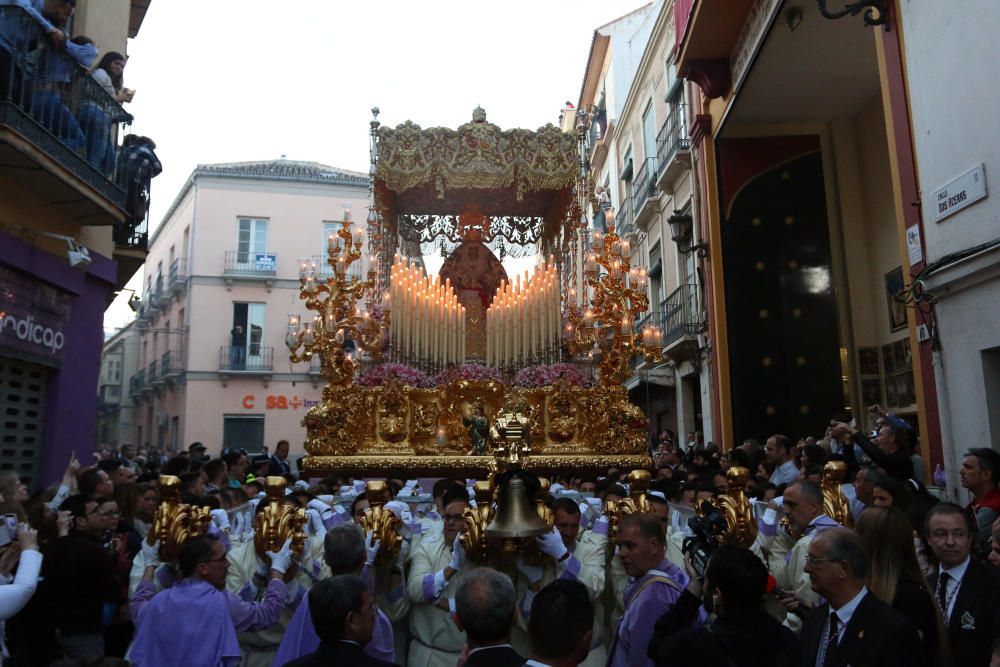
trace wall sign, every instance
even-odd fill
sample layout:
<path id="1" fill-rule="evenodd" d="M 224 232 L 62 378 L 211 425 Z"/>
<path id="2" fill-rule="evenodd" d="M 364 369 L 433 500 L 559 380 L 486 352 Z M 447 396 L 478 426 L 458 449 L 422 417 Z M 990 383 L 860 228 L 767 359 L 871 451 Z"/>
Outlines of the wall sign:
<path id="1" fill-rule="evenodd" d="M 254 256 L 254 270 L 258 272 L 276 272 L 276 255 L 273 254 L 257 253 Z"/>
<path id="2" fill-rule="evenodd" d="M 307 409 L 319 404 L 319 400 L 308 399 L 295 395 L 291 396 L 281 395 L 268 395 L 261 397 L 251 394 L 247 394 L 242 399 L 241 404 L 244 409 L 251 410 L 257 409 L 276 410 L 297 410 L 301 408 Z"/>
<path id="3" fill-rule="evenodd" d="M 934 192 L 932 198 L 933 213 L 935 221 L 939 222 L 978 201 L 987 197 L 984 166 L 981 162 L 980 164 L 961 175 Z"/>
<path id="4" fill-rule="evenodd" d="M 66 327 L 72 301 L 69 295 L 30 276 L 6 267 L 0 267 L 0 347 L 21 358 L 53 367 L 61 367 L 66 343 Z"/>

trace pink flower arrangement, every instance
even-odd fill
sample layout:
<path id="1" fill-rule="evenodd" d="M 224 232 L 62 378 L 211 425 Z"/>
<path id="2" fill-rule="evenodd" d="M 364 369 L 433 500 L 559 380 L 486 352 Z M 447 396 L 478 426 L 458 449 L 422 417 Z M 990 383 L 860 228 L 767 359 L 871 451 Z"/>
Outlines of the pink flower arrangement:
<path id="1" fill-rule="evenodd" d="M 585 386 L 589 384 L 576 365 L 567 363 L 557 363 L 549 365 L 544 364 L 526 367 L 517 372 L 513 381 L 514 386 L 525 388 L 538 388 L 552 385 L 561 378 L 575 386 Z"/>
<path id="2" fill-rule="evenodd" d="M 368 387 L 383 386 L 390 377 L 395 377 L 403 385 L 421 388 L 428 388 L 433 386 L 427 375 L 418 369 L 399 363 L 383 363 L 371 368 L 356 378 L 355 383 L 360 386 Z"/>
<path id="3" fill-rule="evenodd" d="M 472 381 L 487 381 L 491 380 L 499 382 L 503 382 L 503 377 L 502 373 L 499 369 L 475 363 L 469 363 L 450 369 L 446 369 L 440 372 L 431 378 L 432 386 L 441 386 L 451 381 L 459 381 L 463 380 Z"/>

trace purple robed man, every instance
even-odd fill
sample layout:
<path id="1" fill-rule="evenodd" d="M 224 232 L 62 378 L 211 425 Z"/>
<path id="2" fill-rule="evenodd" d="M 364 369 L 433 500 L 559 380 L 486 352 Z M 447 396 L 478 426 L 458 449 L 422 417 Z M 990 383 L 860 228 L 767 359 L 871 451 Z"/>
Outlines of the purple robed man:
<path id="1" fill-rule="evenodd" d="M 229 563 L 222 543 L 211 534 L 187 540 L 181 549 L 178 562 L 183 579 L 157 594 L 153 580 L 158 562 L 159 543 L 151 546 L 143 542 L 144 575 L 130 602 L 130 609 L 136 624 L 136 632 L 128 658 L 138 667 L 169 665 L 185 665 L 189 667 L 236 666 L 242 660 L 236 632 L 263 630 L 277 622 L 282 612 L 287 591 L 282 578 L 290 566 L 292 555 L 289 542 L 278 552 L 266 552 L 271 559 L 270 579 L 265 597 L 259 604 L 245 602 L 224 588 Z"/>
<path id="2" fill-rule="evenodd" d="M 374 561 L 378 548 L 377 542 L 369 549 L 361 529 L 355 523 L 340 523 L 329 530 L 324 538 L 324 558 L 333 576 L 344 575 L 360 575 L 372 594 L 373 582 L 366 561 Z M 272 665 L 280 667 L 293 660 L 316 651 L 321 643 L 315 629 L 309 607 L 309 596 L 305 596 L 288 625 Z M 364 651 L 368 656 L 390 663 L 394 662 L 394 636 L 391 622 L 381 610 L 377 608 L 371 640 L 364 647 Z"/>
<path id="3" fill-rule="evenodd" d="M 303 599 L 289 623 L 273 663 L 273 667 L 280 667 L 297 658 L 314 652 L 319 648 L 320 640 L 313 624 L 307 595 Z M 364 647 L 364 652 L 371 657 L 394 663 L 394 637 L 391 622 L 381 610 L 377 608 L 372 638 Z"/>
<path id="4" fill-rule="evenodd" d="M 656 621 L 675 604 L 687 582 L 681 583 L 675 579 L 679 574 L 679 568 L 671 568 L 669 573 L 655 568 L 664 566 L 664 545 L 663 526 L 657 518 L 637 513 L 628 515 L 620 521 L 616 537 L 619 557 L 630 580 L 624 591 L 625 612 L 620 621 L 615 635 L 608 663 L 609 667 L 652 667 L 653 663 L 648 657 L 647 652 Z"/>

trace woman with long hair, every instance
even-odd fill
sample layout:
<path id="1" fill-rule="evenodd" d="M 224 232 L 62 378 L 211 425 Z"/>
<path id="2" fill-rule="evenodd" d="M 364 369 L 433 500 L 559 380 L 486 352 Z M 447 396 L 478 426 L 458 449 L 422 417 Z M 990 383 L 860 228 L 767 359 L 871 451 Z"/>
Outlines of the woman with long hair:
<path id="1" fill-rule="evenodd" d="M 135 92 L 123 87 L 123 74 L 126 58 L 118 52 L 111 51 L 104 54 L 90 73 L 91 77 L 107 95 L 103 95 L 98 91 L 88 91 L 78 113 L 80 125 L 86 138 L 86 156 L 88 161 L 105 175 L 112 175 L 115 165 L 115 148 L 111 130 L 111 119 L 109 106 L 116 107 L 109 100 L 119 103 L 130 102 Z"/>
<path id="2" fill-rule="evenodd" d="M 15 514 L 19 523 L 26 521 L 27 517 L 23 505 L 29 497 L 27 488 L 16 473 L 10 470 L 0 471 L 0 507 L 0 515 L 7 514 Z"/>
<path id="3" fill-rule="evenodd" d="M 919 566 L 913 540 L 913 528 L 906 513 L 896 508 L 872 506 L 864 510 L 859 517 L 855 528 L 863 543 L 870 560 L 866 585 L 874 595 L 908 619 L 920 633 L 922 645 L 935 665 L 946 666 L 951 664 L 947 643 L 947 635 L 933 595 Z"/>

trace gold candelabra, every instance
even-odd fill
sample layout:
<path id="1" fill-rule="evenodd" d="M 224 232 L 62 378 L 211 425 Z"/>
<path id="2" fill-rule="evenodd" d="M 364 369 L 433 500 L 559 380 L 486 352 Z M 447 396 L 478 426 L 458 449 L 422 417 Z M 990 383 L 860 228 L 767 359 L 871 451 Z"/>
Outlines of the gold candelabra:
<path id="1" fill-rule="evenodd" d="M 375 288 L 375 258 L 372 257 L 366 281 L 348 273 L 349 267 L 362 257 L 361 247 L 364 233 L 360 225 L 352 228 L 349 209 L 345 206 L 341 229 L 328 237 L 327 260 L 331 270 L 328 276 L 317 275 L 316 266 L 313 262 L 304 261 L 300 263 L 300 298 L 305 301 L 306 308 L 317 313 L 310 321 L 302 322 L 298 314 L 289 313 L 286 341 L 292 363 L 311 361 L 314 355 L 320 358 L 320 372 L 330 385 L 342 385 L 352 381 L 357 365 L 354 356 L 345 350 L 345 340 L 353 340 L 358 349 L 366 351 L 377 361 L 380 357 L 390 317 L 388 310 L 384 310 L 380 319 L 373 318 L 374 302 L 371 298 Z M 368 295 L 367 310 L 359 313 L 356 304 Z"/>
<path id="2" fill-rule="evenodd" d="M 631 361 L 636 354 L 641 354 L 646 361 L 653 362 L 662 360 L 662 330 L 652 325 L 636 329 L 635 320 L 647 311 L 649 304 L 646 292 L 647 277 L 645 270 L 631 266 L 631 248 L 628 241 L 620 238 L 615 231 L 613 210 L 606 211 L 607 233 L 595 232 L 593 236 L 593 251 L 587 256 L 584 271 L 586 284 L 584 298 L 584 308 L 582 314 L 571 301 L 567 312 L 569 341 L 568 346 L 571 353 L 580 356 L 600 356 L 600 382 L 606 386 L 623 384 L 631 372 Z"/>

